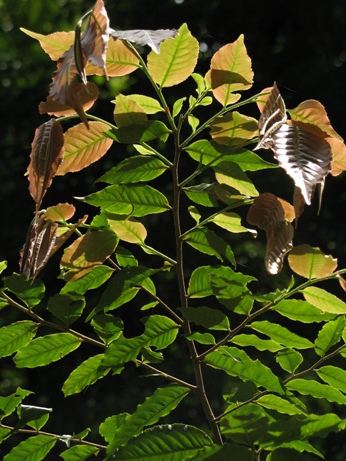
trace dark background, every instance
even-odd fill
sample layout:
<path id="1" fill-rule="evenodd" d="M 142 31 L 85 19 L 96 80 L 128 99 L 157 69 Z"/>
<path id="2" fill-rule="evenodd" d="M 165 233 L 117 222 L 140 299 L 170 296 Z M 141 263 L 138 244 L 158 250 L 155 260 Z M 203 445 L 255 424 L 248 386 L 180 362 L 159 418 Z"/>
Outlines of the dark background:
<path id="1" fill-rule="evenodd" d="M 289 1 L 175 0 L 107 0 L 106 4 L 112 27 L 122 29 L 141 28 L 145 29 L 176 28 L 186 21 L 193 34 L 202 43 L 201 62 L 196 70 L 203 73 L 207 70 L 211 54 L 221 46 L 233 41 L 242 33 L 253 64 L 255 84 L 248 94 L 253 94 L 277 81 L 288 107 L 294 107 L 304 99 L 316 98 L 324 104 L 335 129 L 345 138 L 346 132 L 345 84 L 346 78 L 346 1 Z M 0 0 L 0 190 L 2 223 L 0 227 L 0 259 L 8 259 L 10 270 L 18 270 L 18 254 L 24 240 L 28 224 L 31 220 L 33 207 L 24 175 L 28 162 L 31 144 L 35 128 L 47 119 L 38 114 L 37 104 L 46 97 L 54 65 L 36 42 L 19 31 L 20 26 L 45 34 L 60 30 L 72 30 L 79 17 L 93 5 L 93 1 L 73 0 Z M 53 391 L 53 383 L 60 382 L 82 359 L 75 353 L 47 371 L 13 371 L 9 363 L 0 370 L 0 393 L 7 393 L 20 384 L 36 391 L 37 404 L 54 406 L 56 414 L 50 429 L 70 433 L 102 420 L 108 415 L 134 408 L 143 398 L 138 398 L 138 386 L 133 385 L 136 373 L 129 370 L 123 378 L 104 379 L 85 395 L 70 398 L 68 414 L 59 409 L 62 396 Z M 307 209 L 299 225 L 294 243 L 309 243 L 337 256 L 342 267 L 346 265 L 345 218 L 346 195 L 344 175 L 327 178 L 321 214 L 316 216 L 316 204 Z M 108 155 L 101 165 L 92 166 L 80 174 L 57 178 L 47 195 L 45 205 L 70 200 L 72 195 L 85 195 L 95 189 L 93 181 L 113 163 Z M 242 262 L 242 270 L 257 274 L 264 287 L 271 288 L 287 278 L 285 273 L 274 282 L 263 273 L 263 245 L 249 241 L 240 241 L 235 251 Z M 292 186 L 286 179 L 270 170 L 261 176 L 261 190 L 273 190 L 286 199 L 291 200 Z M 122 85 L 125 92 L 144 92 L 146 83 L 136 73 L 116 84 L 101 83 L 103 99 L 113 98 L 115 86 Z M 325 445 L 330 460 L 344 460 L 345 447 L 340 437 L 330 437 Z M 112 108 L 100 100 L 94 110 L 98 115 L 110 117 Z M 192 421 L 199 410 L 192 402 L 190 410 L 185 416 Z M 170 89 L 168 99 L 181 96 L 181 88 Z M 114 152 L 120 156 L 126 155 L 125 147 L 114 146 Z M 3 312 L 0 324 L 7 323 L 13 314 Z M 45 277 L 49 286 L 55 274 L 53 268 Z M 147 389 L 144 379 L 140 384 L 144 396 Z M 161 243 L 167 238 L 158 234 L 154 237 Z M 135 322 L 130 322 L 129 330 L 135 332 Z M 160 229 L 160 222 L 156 222 L 156 230 Z M 181 370 L 189 376 L 190 370 Z M 153 95 L 148 87 L 146 94 Z M 181 353 L 176 350 L 177 360 Z"/>

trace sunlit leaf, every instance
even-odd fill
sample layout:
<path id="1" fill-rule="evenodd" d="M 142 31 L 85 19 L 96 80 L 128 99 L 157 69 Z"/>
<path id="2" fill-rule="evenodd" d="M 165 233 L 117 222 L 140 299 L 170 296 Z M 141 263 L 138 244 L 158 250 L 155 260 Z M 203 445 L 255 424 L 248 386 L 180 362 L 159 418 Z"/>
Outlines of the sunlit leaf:
<path id="1" fill-rule="evenodd" d="M 47 190 L 50 186 L 54 177 L 57 173 L 58 168 L 62 160 L 64 151 L 64 138 L 61 123 L 51 118 L 49 121 L 41 125 L 36 129 L 31 151 L 28 169 L 29 189 L 30 193 L 36 204 L 36 211 L 40 207 L 42 200 Z"/>
<path id="2" fill-rule="evenodd" d="M 316 353 L 320 356 L 324 356 L 329 349 L 340 341 L 342 338 L 343 331 L 345 327 L 345 318 L 340 316 L 336 320 L 328 322 L 321 328 L 315 341 L 315 349 Z"/>
<path id="3" fill-rule="evenodd" d="M 277 412 L 289 415 L 298 415 L 304 413 L 299 408 L 283 398 L 273 394 L 269 394 L 261 397 L 255 402 L 267 409 L 278 411 Z"/>
<path id="4" fill-rule="evenodd" d="M 0 415 L 1 419 L 6 417 L 12 414 L 21 403 L 28 395 L 32 394 L 32 392 L 19 387 L 18 387 L 15 392 L 9 395 L 5 396 L 0 396 Z"/>
<path id="5" fill-rule="evenodd" d="M 281 368 L 290 373 L 293 373 L 299 366 L 303 361 L 303 357 L 299 352 L 292 348 L 293 349 L 286 349 L 279 351 L 276 355 L 276 361 L 281 367 Z"/>
<path id="6" fill-rule="evenodd" d="M 319 369 L 314 370 L 317 375 L 326 383 L 330 385 L 336 389 L 338 389 L 343 392 L 345 391 L 346 375 L 346 371 L 338 367 L 330 365 L 328 365 L 319 368 Z"/>
<path id="7" fill-rule="evenodd" d="M 307 395 L 311 396 L 315 398 L 328 400 L 329 402 L 333 402 L 341 404 L 346 405 L 346 396 L 336 389 L 328 385 L 322 384 L 318 382 L 313 380 L 299 379 L 295 379 L 288 382 L 286 386 L 289 390 L 298 392 L 303 395 Z"/>
<path id="8" fill-rule="evenodd" d="M 120 336 L 122 332 L 124 327 L 123 322 L 119 317 L 116 317 L 110 314 L 99 314 L 92 318 L 91 325 L 95 331 L 98 335 L 107 345 L 109 344 Z"/>
<path id="9" fill-rule="evenodd" d="M 81 343 L 81 340 L 75 336 L 69 333 L 54 333 L 56 334 L 51 334 L 34 339 L 29 345 L 17 352 L 14 358 L 15 363 L 18 368 L 34 368 L 47 365 L 51 363 L 59 360 L 79 347 Z"/>
<path id="10" fill-rule="evenodd" d="M 77 280 L 71 280 L 66 283 L 59 293 L 63 294 L 72 293 L 78 295 L 84 295 L 88 291 L 97 288 L 106 282 L 110 278 L 113 273 L 113 269 L 107 266 L 101 265 L 96 266 L 89 272 L 82 277 Z"/>
<path id="11" fill-rule="evenodd" d="M 248 176 L 241 169 L 236 163 L 231 163 L 221 162 L 214 168 L 215 172 L 215 178 L 219 184 L 224 184 L 233 188 L 245 195 L 252 197 L 257 197 L 259 193 L 254 185 Z"/>
<path id="12" fill-rule="evenodd" d="M 189 340 L 190 341 L 194 341 L 200 344 L 209 345 L 213 345 L 217 342 L 216 341 L 214 337 L 211 333 L 205 333 L 195 332 L 185 338 Z"/>
<path id="13" fill-rule="evenodd" d="M 194 248 L 203 253 L 217 258 L 221 261 L 228 260 L 231 264 L 235 265 L 235 260 L 233 252 L 229 244 L 215 233 L 211 230 L 201 227 L 190 232 L 184 237 L 184 241 L 190 245 Z"/>
<path id="14" fill-rule="evenodd" d="M 124 219 L 120 217 L 112 216 L 112 218 L 109 218 L 108 221 L 110 227 L 114 232 L 120 240 L 130 243 L 139 244 L 143 244 L 147 236 L 147 232 L 145 226 L 141 223 L 132 218 Z"/>
<path id="15" fill-rule="evenodd" d="M 165 124 L 159 120 L 148 120 L 147 122 L 135 125 L 128 126 L 124 126 L 117 129 L 114 129 L 108 132 L 108 136 L 120 143 L 131 144 L 138 144 L 147 142 L 155 139 L 159 139 L 165 141 L 171 132 L 169 128 Z"/>
<path id="16" fill-rule="evenodd" d="M 334 295 L 321 288 L 313 286 L 310 286 L 303 289 L 302 292 L 305 299 L 311 304 L 323 312 L 335 314 L 346 314 L 346 304 L 340 299 Z"/>
<path id="17" fill-rule="evenodd" d="M 215 185 L 206 183 L 203 183 L 195 186 L 184 187 L 186 188 L 182 189 L 189 199 L 195 203 L 207 207 L 213 207 L 218 205 L 218 202 L 213 191 Z"/>
<path id="18" fill-rule="evenodd" d="M 159 112 L 163 112 L 164 110 L 158 100 L 148 96 L 140 94 L 132 94 L 128 96 L 128 97 L 135 102 L 141 107 L 146 114 L 154 114 Z"/>
<path id="19" fill-rule="evenodd" d="M 40 461 L 46 459 L 46 455 L 50 452 L 56 443 L 57 442 L 57 438 L 45 435 L 36 435 L 26 439 L 22 441 L 17 445 L 8 453 L 4 456 L 3 461 L 13 461 L 24 460 Z"/>
<path id="20" fill-rule="evenodd" d="M 154 52 L 159 53 L 160 43 L 164 40 L 175 36 L 177 31 L 173 29 L 143 30 L 144 29 L 126 30 L 123 31 L 119 30 L 110 29 L 110 33 L 112 36 L 120 39 L 129 41 L 138 45 L 143 46 L 148 45 Z"/>
<path id="21" fill-rule="evenodd" d="M 67 221 L 72 218 L 75 212 L 76 211 L 74 206 L 68 203 L 59 203 L 59 204 L 52 206 L 49 207 L 45 210 L 44 215 L 44 219 L 57 222 L 62 221 Z"/>
<path id="22" fill-rule="evenodd" d="M 196 66 L 199 50 L 199 46 L 198 42 L 191 34 L 186 24 L 182 24 L 174 38 L 169 38 L 163 41 L 160 46 L 160 52 L 158 55 L 153 51 L 149 53 L 147 63 L 149 72 L 154 81 L 162 87 L 168 87 L 176 85 L 187 79 L 191 74 Z"/>
<path id="23" fill-rule="evenodd" d="M 330 255 L 326 255 L 318 248 L 305 244 L 294 247 L 291 251 L 288 257 L 288 262 L 291 269 L 296 273 L 308 279 L 324 277 L 333 273 L 337 266 L 337 260 Z"/>
<path id="24" fill-rule="evenodd" d="M 79 124 L 71 128 L 64 134 L 65 142 L 65 149 L 63 161 L 60 166 L 57 173 L 59 175 L 65 175 L 66 173 L 79 171 L 103 157 L 112 145 L 113 141 L 104 134 L 109 130 L 109 126 L 107 124 L 100 122 L 89 122 L 89 129 L 82 124 Z"/>
<path id="25" fill-rule="evenodd" d="M 188 296 L 191 298 L 199 298 L 206 297 L 212 295 L 212 291 L 210 281 L 210 276 L 211 266 L 201 266 L 193 270 L 190 278 L 188 288 Z"/>
<path id="26" fill-rule="evenodd" d="M 45 292 L 45 287 L 42 281 L 38 280 L 33 281 L 31 280 L 27 280 L 25 276 L 20 274 L 13 273 L 9 276 L 5 277 L 3 280 L 5 288 L 9 290 L 13 293 L 27 305 L 31 308 L 39 304 L 43 297 Z"/>
<path id="27" fill-rule="evenodd" d="M 92 456 L 97 456 L 99 450 L 97 447 L 85 445 L 75 445 L 60 453 L 60 457 L 65 461 L 84 461 L 88 459 Z"/>
<path id="28" fill-rule="evenodd" d="M 99 428 L 99 432 L 102 437 L 109 443 L 113 440 L 115 434 L 121 427 L 129 415 L 128 413 L 121 413 L 119 414 L 113 415 L 108 417 L 100 424 Z"/>
<path id="29" fill-rule="evenodd" d="M 231 212 L 222 212 L 224 213 L 219 213 L 213 217 L 210 221 L 222 228 L 232 233 L 255 232 L 241 225 L 241 218 L 238 214 Z"/>
<path id="30" fill-rule="evenodd" d="M 77 239 L 67 248 L 65 250 L 60 263 L 63 270 L 67 272 L 66 276 L 69 279 L 78 279 L 97 266 L 103 263 L 105 259 L 111 255 L 116 247 L 117 241 L 116 235 L 112 232 L 107 230 L 100 230 L 98 231 L 88 232 Z"/>
<path id="31" fill-rule="evenodd" d="M 327 140 L 331 148 L 332 155 L 331 170 L 331 175 L 337 176 L 346 170 L 346 147 L 343 141 L 339 139 L 335 138 L 328 137 Z"/>
<path id="32" fill-rule="evenodd" d="M 120 127 L 143 124 L 147 121 L 147 117 L 143 108 L 130 96 L 126 96 L 119 94 L 115 100 L 114 118 L 118 127 Z"/>
<path id="33" fill-rule="evenodd" d="M 32 321 L 26 320 L 13 323 L 7 326 L 0 327 L 0 357 L 5 357 L 11 355 L 16 352 L 22 347 L 29 343 L 35 335 L 38 328 L 38 324 Z"/>
<path id="34" fill-rule="evenodd" d="M 244 41 L 244 36 L 242 33 L 237 40 L 218 49 L 211 59 L 210 74 L 210 82 L 214 96 L 221 104 L 225 106 L 233 103 L 240 99 L 240 94 L 234 92 L 245 90 L 251 88 L 253 81 L 253 73 L 251 65 L 251 60 L 247 53 Z"/>
<path id="35" fill-rule="evenodd" d="M 227 146 L 231 148 L 240 147 L 244 146 L 250 140 L 256 136 L 258 130 L 257 121 L 255 118 L 243 115 L 236 111 L 234 111 L 216 119 L 211 125 L 211 130 L 210 134 L 212 138 L 216 143 Z"/>
<path id="36" fill-rule="evenodd" d="M 56 32 L 46 35 L 37 33 L 21 27 L 20 30 L 27 35 L 39 41 L 42 48 L 49 56 L 53 61 L 57 60 L 73 45 L 74 39 L 74 31 L 66 32 Z"/>
<path id="37" fill-rule="evenodd" d="M 261 351 L 265 351 L 276 352 L 281 350 L 284 347 L 275 341 L 267 339 L 263 339 L 253 334 L 239 334 L 234 336 L 231 341 L 235 344 L 240 346 L 245 347 L 251 346 Z"/>
<path id="38" fill-rule="evenodd" d="M 315 307 L 304 300 L 290 299 L 280 301 L 275 307 L 274 305 L 274 310 L 284 317 L 304 323 L 321 322 L 331 320 L 336 316 L 329 314 L 325 314 Z"/>
<path id="39" fill-rule="evenodd" d="M 265 320 L 261 321 L 256 321 L 251 323 L 250 327 L 256 331 L 261 333 L 269 337 L 273 340 L 284 346 L 289 347 L 300 349 L 307 349 L 313 347 L 313 343 L 307 339 L 300 336 L 292 332 L 285 327 Z"/>
<path id="40" fill-rule="evenodd" d="M 80 318 L 83 312 L 85 305 L 85 301 L 83 297 L 74 294 L 68 293 L 70 294 L 56 294 L 50 297 L 47 304 L 47 309 L 58 319 L 66 325 L 70 325 L 76 321 Z"/>

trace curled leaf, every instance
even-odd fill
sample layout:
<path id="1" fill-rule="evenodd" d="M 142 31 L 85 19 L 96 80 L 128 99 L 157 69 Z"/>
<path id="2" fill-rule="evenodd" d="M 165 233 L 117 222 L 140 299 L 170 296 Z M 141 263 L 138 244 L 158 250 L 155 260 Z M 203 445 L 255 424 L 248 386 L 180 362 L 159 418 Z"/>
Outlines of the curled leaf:
<path id="1" fill-rule="evenodd" d="M 168 38 L 172 38 L 176 35 L 177 31 L 173 29 L 143 30 L 144 29 L 126 30 L 123 31 L 119 30 L 110 29 L 109 31 L 111 36 L 119 39 L 128 41 L 136 44 L 142 46 L 148 45 L 155 53 L 159 53 L 159 47 L 162 41 Z"/>
<path id="2" fill-rule="evenodd" d="M 49 121 L 41 125 L 36 129 L 32 145 L 28 169 L 29 191 L 36 204 L 36 211 L 40 207 L 42 200 L 47 190 L 50 186 L 60 164 L 63 156 L 63 152 L 64 140 L 62 128 L 60 123 L 54 119 L 50 119 Z"/>
<path id="3" fill-rule="evenodd" d="M 72 218 L 75 212 L 76 211 L 74 206 L 68 203 L 60 203 L 58 204 L 50 207 L 45 210 L 44 214 L 44 218 L 46 221 L 49 220 L 57 222 L 62 221 L 66 221 Z"/>
<path id="4" fill-rule="evenodd" d="M 333 273 L 337 266 L 337 260 L 330 255 L 326 255 L 318 248 L 312 247 L 309 245 L 303 244 L 305 245 L 300 245 L 293 248 L 288 257 L 288 262 L 291 269 L 296 273 L 308 279 L 324 277 Z"/>

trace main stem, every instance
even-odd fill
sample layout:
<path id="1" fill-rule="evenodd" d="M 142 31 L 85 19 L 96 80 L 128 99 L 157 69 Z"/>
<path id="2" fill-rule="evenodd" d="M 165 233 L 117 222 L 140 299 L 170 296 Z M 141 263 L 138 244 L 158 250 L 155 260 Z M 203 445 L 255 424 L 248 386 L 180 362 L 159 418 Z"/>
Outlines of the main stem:
<path id="1" fill-rule="evenodd" d="M 181 189 L 179 185 L 179 164 L 181 151 L 179 147 L 179 125 L 174 134 L 175 148 L 174 161 L 172 169 L 173 189 L 173 214 L 175 235 L 176 251 L 176 269 L 180 301 L 181 307 L 183 310 L 188 308 L 188 302 L 186 290 L 184 274 L 183 251 L 183 244 L 180 221 L 180 203 Z M 207 396 L 205 388 L 201 362 L 199 359 L 194 341 L 187 341 L 190 357 L 192 361 L 196 382 L 196 392 L 198 393 L 203 410 L 214 436 L 215 441 L 219 444 L 223 444 L 222 438 L 218 424 L 215 420 L 214 414 Z M 190 322 L 185 319 L 183 326 L 186 337 L 191 335 L 191 329 Z"/>

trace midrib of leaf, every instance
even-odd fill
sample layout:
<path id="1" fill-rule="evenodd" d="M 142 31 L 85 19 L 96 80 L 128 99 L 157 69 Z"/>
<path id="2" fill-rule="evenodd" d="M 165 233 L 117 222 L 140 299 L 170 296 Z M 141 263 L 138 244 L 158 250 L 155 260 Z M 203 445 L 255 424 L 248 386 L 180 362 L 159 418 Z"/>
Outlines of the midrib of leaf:
<path id="1" fill-rule="evenodd" d="M 100 136 L 95 140 L 89 143 L 83 147 L 80 147 L 73 151 L 73 152 L 65 154 L 64 157 L 65 159 L 78 155 L 84 150 L 89 149 L 96 144 L 100 142 L 100 140 L 107 139 L 103 136 Z M 74 147 L 76 147 L 76 145 L 74 144 L 70 144 Z"/>
<path id="2" fill-rule="evenodd" d="M 161 87 L 164 86 L 165 81 L 166 81 L 170 71 L 172 67 L 176 56 L 180 45 L 183 38 L 183 34 L 181 34 L 178 41 L 177 40 L 177 45 L 174 50 L 172 57 L 168 65 L 168 67 L 160 84 Z"/>

